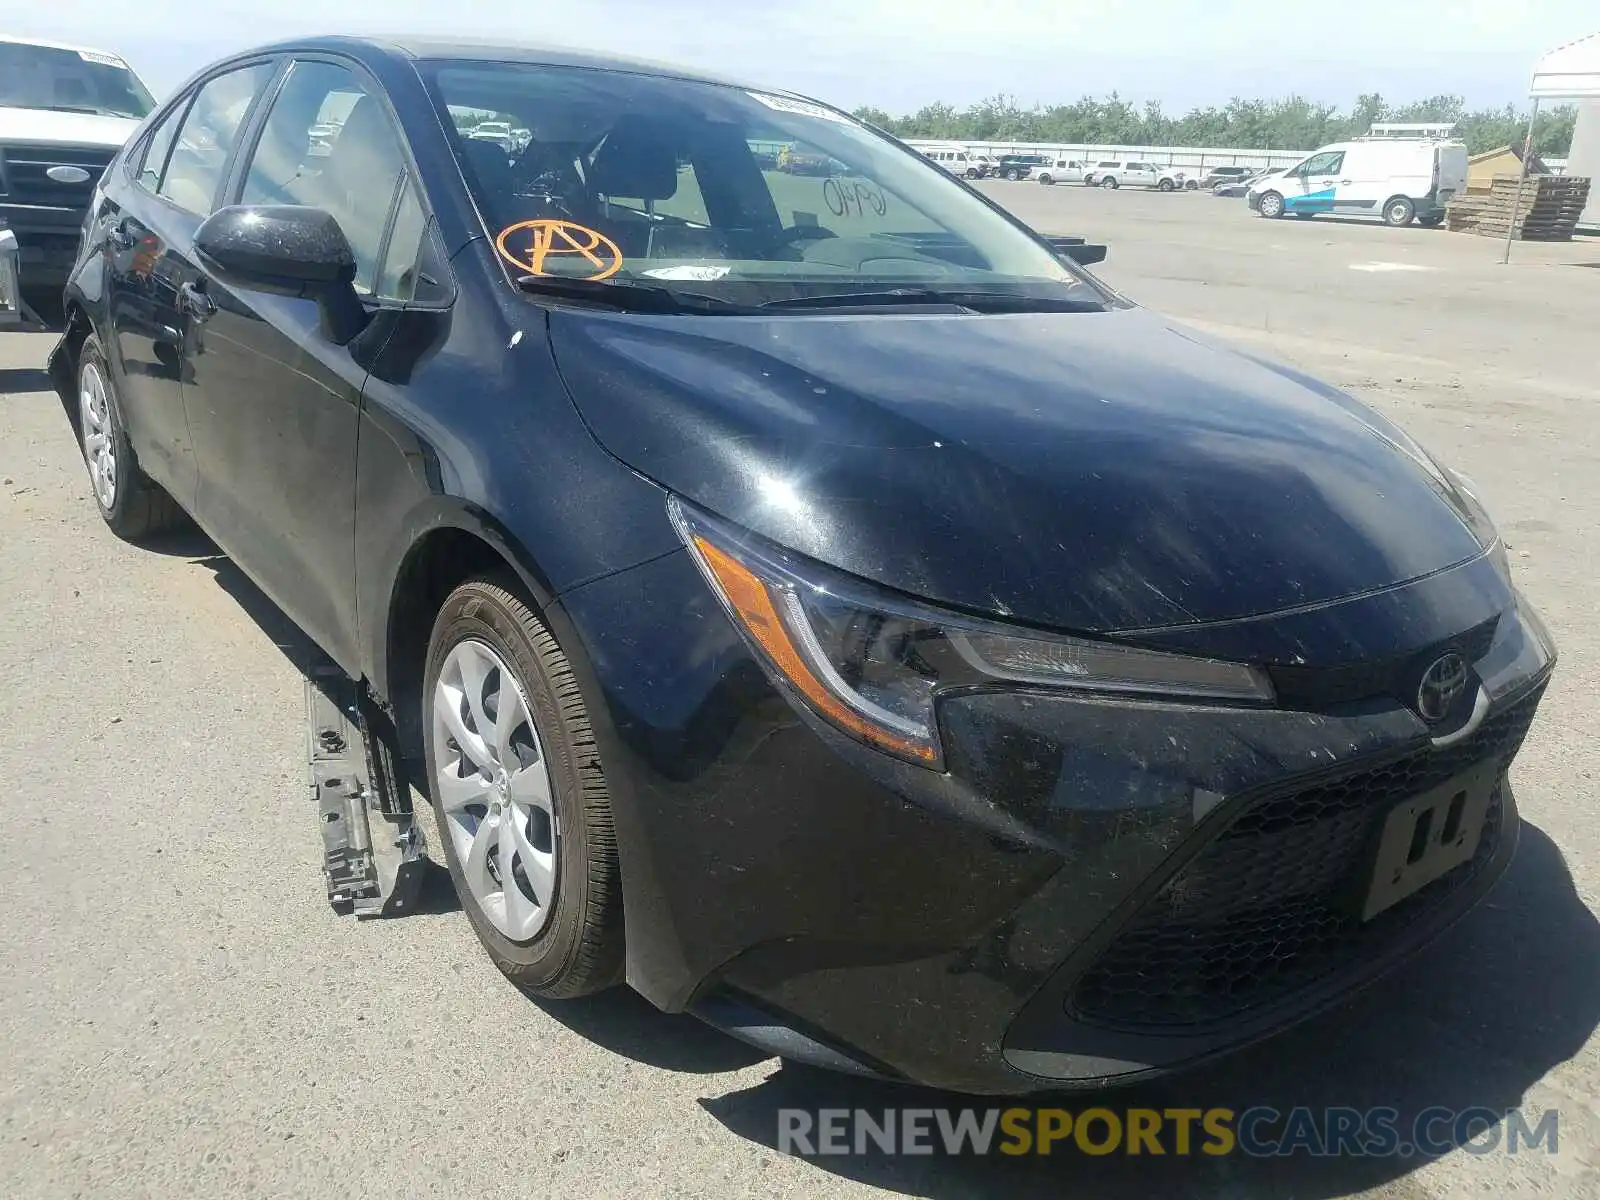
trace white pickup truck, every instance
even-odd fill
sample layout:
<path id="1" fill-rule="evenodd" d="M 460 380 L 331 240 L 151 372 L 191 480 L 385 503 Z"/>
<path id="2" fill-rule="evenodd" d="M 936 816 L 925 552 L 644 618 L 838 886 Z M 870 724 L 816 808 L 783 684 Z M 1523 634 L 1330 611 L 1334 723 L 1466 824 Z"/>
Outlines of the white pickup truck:
<path id="1" fill-rule="evenodd" d="M 0 34 L 0 329 L 20 326 L 36 310 L 47 318 L 59 304 L 60 294 L 76 255 L 80 231 L 95 188 L 108 162 L 155 104 L 150 93 L 123 59 L 107 52 L 56 43 L 21 39 Z"/>
<path id="2" fill-rule="evenodd" d="M 1114 189 L 1124 186 L 1142 186 L 1162 191 L 1195 190 L 1195 185 L 1189 181 L 1185 172 L 1143 161 L 1127 160 L 1105 160 L 1096 163 L 1084 173 L 1082 180 L 1085 185 Z"/>

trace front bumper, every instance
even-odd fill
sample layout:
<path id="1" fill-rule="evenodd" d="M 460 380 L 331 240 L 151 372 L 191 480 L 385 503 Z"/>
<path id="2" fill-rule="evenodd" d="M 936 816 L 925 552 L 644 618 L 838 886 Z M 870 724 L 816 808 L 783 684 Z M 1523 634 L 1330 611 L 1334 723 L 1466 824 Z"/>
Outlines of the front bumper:
<path id="1" fill-rule="evenodd" d="M 565 615 L 582 634 L 623 859 L 629 982 L 665 1009 L 690 1009 L 769 1049 L 833 1066 L 968 1092 L 1003 1094 L 1120 1082 L 1217 1054 L 1304 1018 L 1372 977 L 1469 908 L 1503 871 L 1515 846 L 1517 818 L 1510 790 L 1501 783 L 1480 857 L 1367 924 L 1311 911 L 1364 869 L 1372 831 L 1392 806 L 1441 772 L 1492 759 L 1500 773 L 1520 744 L 1554 660 L 1541 624 L 1475 563 L 1449 592 L 1500 606 L 1492 641 L 1473 655 L 1489 705 L 1484 723 L 1446 752 L 1405 704 L 1372 696 L 1295 709 L 1248 709 L 1015 690 L 978 691 L 944 699 L 939 715 L 949 771 L 940 775 L 864 748 L 779 697 L 681 553 L 564 596 Z M 1230 974 L 1210 972 L 1207 953 L 1167 953 L 1171 944 L 1226 950 L 1250 922 L 1267 931 Z M 1424 607 L 1456 628 L 1484 627 L 1438 601 L 1439 583 L 1401 620 L 1394 595 L 1395 629 L 1417 630 Z M 1292 943 L 1302 913 L 1300 948 L 1274 959 L 1266 947 Z M 672 630 L 654 628 L 651 613 L 673 613 Z M 1304 816 L 1279 828 L 1284 804 Z M 1306 801 L 1340 791 L 1342 802 Z"/>
<path id="2" fill-rule="evenodd" d="M 19 282 L 22 290 L 34 292 L 58 292 L 64 287 L 76 261 L 84 214 L 82 209 L 66 207 L 11 205 L 0 204 L 0 224 L 8 225 L 17 241 Z"/>

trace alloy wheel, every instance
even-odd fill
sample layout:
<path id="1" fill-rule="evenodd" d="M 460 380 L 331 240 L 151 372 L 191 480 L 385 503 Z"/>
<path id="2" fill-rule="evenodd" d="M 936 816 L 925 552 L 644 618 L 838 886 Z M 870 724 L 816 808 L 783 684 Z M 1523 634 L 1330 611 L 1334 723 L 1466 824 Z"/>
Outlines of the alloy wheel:
<path id="1" fill-rule="evenodd" d="M 444 661 L 434 688 L 432 711 L 438 795 L 447 828 L 467 886 L 484 917 L 500 933 L 515 941 L 527 941 L 544 929 L 555 901 L 559 841 L 551 776 L 524 691 L 505 660 L 485 642 L 467 639 L 454 647 Z"/>
<path id="2" fill-rule="evenodd" d="M 104 510 L 111 510 L 116 500 L 117 478 L 116 443 L 107 383 L 98 360 L 86 361 L 80 375 L 80 425 L 84 455 L 97 499 Z"/>

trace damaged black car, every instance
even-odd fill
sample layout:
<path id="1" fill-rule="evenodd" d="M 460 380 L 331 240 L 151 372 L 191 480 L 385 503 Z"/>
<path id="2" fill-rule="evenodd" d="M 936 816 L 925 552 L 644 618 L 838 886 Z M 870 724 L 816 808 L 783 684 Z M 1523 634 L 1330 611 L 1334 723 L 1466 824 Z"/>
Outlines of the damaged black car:
<path id="1" fill-rule="evenodd" d="M 1229 348 L 1132 305 L 1052 243 L 896 141 L 815 100 L 648 64 L 503 45 L 332 38 L 273 45 L 207 68 L 149 117 L 102 179 L 67 295 L 69 328 L 52 361 L 106 522 L 132 540 L 191 518 L 321 647 L 392 729 L 396 768 L 428 799 L 467 920 L 506 975 L 538 996 L 567 999 L 625 981 L 666 1011 L 690 1011 L 772 1052 L 847 1070 L 980 1093 L 1104 1085 L 1191 1063 L 1288 1027 L 1369 981 L 1481 900 L 1513 855 L 1519 819 L 1507 775 L 1555 663 L 1549 634 L 1513 584 L 1500 538 L 1471 487 L 1376 413 L 1317 380 Z"/>

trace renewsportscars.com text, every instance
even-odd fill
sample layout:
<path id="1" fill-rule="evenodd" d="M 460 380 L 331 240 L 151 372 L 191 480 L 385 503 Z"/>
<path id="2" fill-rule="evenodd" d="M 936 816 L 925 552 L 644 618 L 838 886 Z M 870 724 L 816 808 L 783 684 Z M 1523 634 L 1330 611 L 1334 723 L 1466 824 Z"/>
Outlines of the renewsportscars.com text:
<path id="1" fill-rule="evenodd" d="M 1049 1155 L 1053 1153 L 1148 1155 L 1367 1157 L 1438 1157 L 1456 1150 L 1474 1154 L 1541 1152 L 1554 1155 L 1559 1150 L 1559 1113 L 1545 1110 L 1533 1122 L 1520 1110 L 1425 1108 L 1406 1121 L 1394 1108 L 1296 1107 L 1285 1111 L 1263 1105 L 1239 1110 L 1227 1108 L 1029 1108 L 782 1109 L 778 1110 L 778 1151 L 804 1157 L 876 1154 L 915 1155 Z"/>

